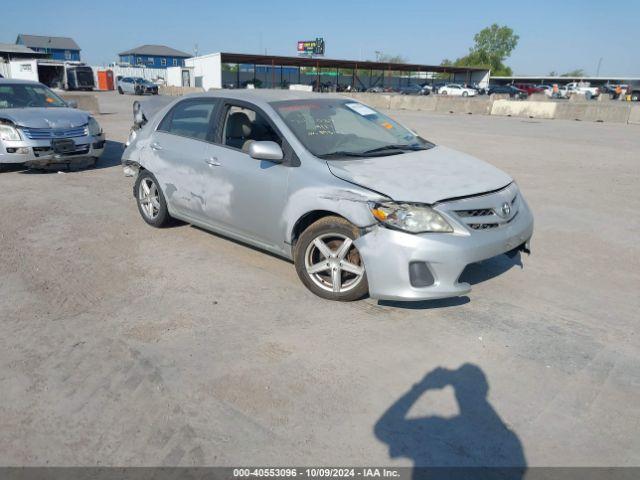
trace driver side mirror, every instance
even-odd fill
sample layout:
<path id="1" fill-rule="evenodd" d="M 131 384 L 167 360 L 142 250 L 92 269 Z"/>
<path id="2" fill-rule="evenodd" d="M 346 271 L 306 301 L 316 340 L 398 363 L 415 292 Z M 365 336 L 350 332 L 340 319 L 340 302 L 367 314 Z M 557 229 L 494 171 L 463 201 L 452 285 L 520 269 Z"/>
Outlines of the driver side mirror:
<path id="1" fill-rule="evenodd" d="M 281 147 L 276 142 L 270 141 L 252 141 L 248 146 L 247 153 L 253 158 L 259 160 L 266 160 L 279 163 L 283 160 L 284 155 Z"/>
<path id="2" fill-rule="evenodd" d="M 67 100 L 66 102 L 69 108 L 72 108 L 77 109 L 78 107 L 78 102 L 75 100 Z"/>

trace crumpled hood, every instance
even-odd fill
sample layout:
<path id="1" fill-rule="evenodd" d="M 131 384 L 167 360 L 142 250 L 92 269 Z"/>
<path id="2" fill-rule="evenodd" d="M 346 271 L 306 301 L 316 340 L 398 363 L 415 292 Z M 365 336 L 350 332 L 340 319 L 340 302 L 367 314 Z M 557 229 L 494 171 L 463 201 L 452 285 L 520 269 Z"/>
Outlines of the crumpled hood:
<path id="1" fill-rule="evenodd" d="M 81 110 L 61 107 L 50 108 L 22 108 L 0 109 L 0 119 L 5 119 L 9 120 L 17 125 L 32 128 L 51 128 L 58 129 L 79 127 L 87 124 L 90 114 Z"/>
<path id="2" fill-rule="evenodd" d="M 513 182 L 512 178 L 500 170 L 487 163 L 469 155 L 445 147 L 437 146 L 432 149 L 395 155 L 353 160 L 332 160 L 327 162 L 330 170 L 337 177 L 352 183 L 371 189 L 388 196 L 396 201 L 401 201 L 431 204 L 441 200 L 477 194 L 499 189 Z"/>

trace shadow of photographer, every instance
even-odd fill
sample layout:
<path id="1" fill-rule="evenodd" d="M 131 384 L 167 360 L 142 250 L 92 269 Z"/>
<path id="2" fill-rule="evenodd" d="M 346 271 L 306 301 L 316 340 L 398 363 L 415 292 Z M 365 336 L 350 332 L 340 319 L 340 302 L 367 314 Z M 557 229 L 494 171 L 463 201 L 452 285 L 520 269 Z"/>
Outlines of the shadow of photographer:
<path id="1" fill-rule="evenodd" d="M 489 385 L 483 372 L 477 365 L 465 364 L 455 370 L 437 368 L 427 374 L 419 383 L 415 384 L 389 408 L 375 424 L 374 431 L 377 438 L 388 445 L 390 458 L 405 457 L 414 461 L 413 478 L 485 478 L 522 479 L 526 469 L 526 461 L 522 445 L 516 434 L 508 428 L 487 400 Z M 459 408 L 459 414 L 453 417 L 430 416 L 418 418 L 407 418 L 408 411 L 427 391 L 443 389 L 447 386 L 453 387 Z"/>

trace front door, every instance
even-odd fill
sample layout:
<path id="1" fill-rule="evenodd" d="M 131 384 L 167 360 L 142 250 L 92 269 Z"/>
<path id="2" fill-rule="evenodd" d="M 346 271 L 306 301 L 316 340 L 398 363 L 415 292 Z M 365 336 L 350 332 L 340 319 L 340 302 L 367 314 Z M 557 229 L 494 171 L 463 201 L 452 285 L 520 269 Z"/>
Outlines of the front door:
<path id="1" fill-rule="evenodd" d="M 284 229 L 283 212 L 287 196 L 289 167 L 280 163 L 254 159 L 245 152 L 249 141 L 275 141 L 284 147 L 284 141 L 271 122 L 256 108 L 231 104 L 227 104 L 217 130 L 215 143 L 206 145 L 207 176 L 206 213 L 211 220 L 238 237 L 258 243 L 271 250 L 284 251 Z"/>

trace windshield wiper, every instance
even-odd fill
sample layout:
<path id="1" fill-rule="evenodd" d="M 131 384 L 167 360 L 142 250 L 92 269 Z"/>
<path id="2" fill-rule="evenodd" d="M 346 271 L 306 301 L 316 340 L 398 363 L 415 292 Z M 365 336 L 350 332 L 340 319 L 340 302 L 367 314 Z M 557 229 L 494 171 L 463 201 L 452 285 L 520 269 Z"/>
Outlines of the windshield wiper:
<path id="1" fill-rule="evenodd" d="M 364 155 L 391 150 L 410 151 L 426 150 L 426 147 L 419 145 L 397 144 L 389 144 L 362 152 L 363 156 Z"/>
<path id="2" fill-rule="evenodd" d="M 324 153 L 326 154 L 321 154 L 315 155 L 320 158 L 342 157 L 346 156 L 347 157 L 360 157 L 364 156 L 362 153 L 346 151 L 333 151 L 335 152 Z"/>
<path id="3" fill-rule="evenodd" d="M 343 157 L 366 157 L 381 156 L 375 154 L 388 155 L 393 155 L 401 153 L 404 151 L 415 151 L 428 149 L 426 146 L 401 144 L 394 145 L 394 143 L 361 152 L 341 151 L 329 152 L 329 153 L 317 155 L 320 158 Z"/>

